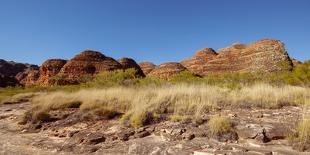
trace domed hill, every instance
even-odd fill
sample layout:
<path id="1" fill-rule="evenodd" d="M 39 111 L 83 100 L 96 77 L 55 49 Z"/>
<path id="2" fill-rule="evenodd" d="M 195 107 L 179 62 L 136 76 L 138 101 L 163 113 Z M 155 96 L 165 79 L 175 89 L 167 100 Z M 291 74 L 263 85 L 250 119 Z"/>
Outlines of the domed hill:
<path id="1" fill-rule="evenodd" d="M 60 73 L 61 74 L 67 75 L 69 79 L 74 79 L 83 75 L 88 74 L 93 74 L 98 73 L 102 71 L 106 71 L 118 69 L 122 69 L 122 65 L 118 62 L 112 58 L 108 57 L 107 57 L 101 53 L 96 51 L 86 50 L 77 55 L 72 59 L 65 64 L 61 70 Z"/>
<path id="2" fill-rule="evenodd" d="M 287 51 L 286 51 L 283 43 L 279 40 L 275 40 L 265 39 L 266 40 L 261 40 L 249 45 L 239 44 L 234 44 L 230 47 L 221 49 L 219 50 L 218 54 L 211 59 L 201 64 L 201 67 L 193 67 L 186 64 L 190 63 L 194 63 L 193 59 L 188 62 L 185 61 L 185 66 L 189 67 L 189 70 L 195 73 L 199 73 L 199 75 L 203 76 L 213 72 L 271 72 L 285 70 L 290 70 L 292 67 L 292 62 L 288 55 Z M 182 63 L 184 64 L 184 60 Z"/>
<path id="3" fill-rule="evenodd" d="M 292 59 L 292 62 L 294 67 L 298 65 L 302 64 L 302 62 L 296 59 Z"/>
<path id="4" fill-rule="evenodd" d="M 21 85 L 25 85 L 27 80 L 24 78 L 26 78 L 28 73 L 31 72 L 35 72 L 37 71 L 39 67 L 35 65 L 19 63 L 11 61 L 7 61 L 0 59 L 0 87 L 12 86 Z M 35 76 L 34 77 L 35 79 Z"/>
<path id="5" fill-rule="evenodd" d="M 140 62 L 139 65 L 145 75 L 147 75 L 153 70 L 156 68 L 156 65 L 150 62 Z"/>
<path id="6" fill-rule="evenodd" d="M 157 67 L 152 71 L 148 74 L 148 76 L 161 78 L 162 79 L 169 80 L 172 76 L 177 74 L 183 71 L 187 70 L 184 66 L 179 63 L 175 62 L 168 62 L 170 63 L 165 63 L 160 65 Z"/>
<path id="7" fill-rule="evenodd" d="M 50 59 L 46 61 L 40 66 L 40 76 L 37 82 L 38 84 L 43 85 L 48 85 L 53 83 L 53 80 L 51 80 L 51 76 L 52 77 L 58 74 L 62 68 L 67 62 L 67 60 L 59 59 Z"/>
<path id="8" fill-rule="evenodd" d="M 136 61 L 130 58 L 127 58 L 125 57 L 118 60 L 118 62 L 122 65 L 123 69 L 126 69 L 133 68 L 137 71 L 136 73 L 138 76 L 145 77 L 145 76 L 141 68 L 140 67 L 136 62 Z"/>
<path id="9" fill-rule="evenodd" d="M 184 66 L 193 73 L 195 74 L 200 75 L 203 73 L 203 65 L 207 63 L 209 61 L 215 58 L 218 54 L 211 48 L 204 48 L 204 49 L 197 51 L 195 55 L 192 58 L 181 61 L 181 64 Z"/>

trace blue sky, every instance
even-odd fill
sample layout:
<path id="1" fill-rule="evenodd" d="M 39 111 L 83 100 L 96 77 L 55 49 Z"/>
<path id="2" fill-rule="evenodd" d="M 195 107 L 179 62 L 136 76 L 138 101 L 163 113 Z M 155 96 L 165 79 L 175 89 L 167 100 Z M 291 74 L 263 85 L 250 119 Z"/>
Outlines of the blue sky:
<path id="1" fill-rule="evenodd" d="M 273 38 L 282 40 L 285 44 L 290 56 L 302 60 L 310 59 L 310 0 L 304 0 L 177 0 L 0 0 L 0 58 L 8 60 L 38 64 L 49 58 L 62 58 L 69 59 L 84 49 L 91 49 L 100 51 L 106 55 L 117 59 L 121 57 L 133 57 L 137 62 L 145 60 L 151 61 L 157 64 L 170 61 L 178 61 L 192 56 L 196 50 L 206 47 L 217 49 L 228 46 L 235 42 L 250 43 L 263 38 Z"/>

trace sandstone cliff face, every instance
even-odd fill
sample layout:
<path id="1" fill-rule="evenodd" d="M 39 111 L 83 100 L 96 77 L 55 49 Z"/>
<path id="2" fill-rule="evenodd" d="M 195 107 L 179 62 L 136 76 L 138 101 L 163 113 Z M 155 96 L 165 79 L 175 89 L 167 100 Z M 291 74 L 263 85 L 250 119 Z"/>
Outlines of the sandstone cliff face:
<path id="1" fill-rule="evenodd" d="M 139 64 L 139 65 L 145 75 L 147 75 L 153 70 L 156 68 L 156 65 L 150 62 L 142 62 L 140 63 Z"/>
<path id="2" fill-rule="evenodd" d="M 135 68 L 138 72 L 139 76 L 149 76 L 158 77 L 163 79 L 167 79 L 176 74 L 188 69 L 188 70 L 197 75 L 204 76 L 210 73 L 233 72 L 272 72 L 277 71 L 290 70 L 295 66 L 302 63 L 289 57 L 282 42 L 278 40 L 263 39 L 249 45 L 239 44 L 234 44 L 230 47 L 221 49 L 217 52 L 210 48 L 206 48 L 199 51 L 191 58 L 185 60 L 180 63 L 173 62 L 169 63 L 165 63 L 157 66 L 149 62 L 142 62 L 138 65 L 132 58 L 122 58 L 117 61 L 112 58 L 108 57 L 97 51 L 86 50 L 77 55 L 72 59 L 68 61 L 60 59 L 51 59 L 44 62 L 40 68 L 38 66 L 13 62 L 9 61 L 0 60 L 0 87 L 19 85 L 27 86 L 37 84 L 42 85 L 61 84 L 59 85 L 72 84 L 77 84 L 79 77 L 87 74 L 92 75 L 104 71 L 109 71 L 119 69 Z M 54 76 L 58 77 L 59 79 L 55 81 Z"/>
<path id="3" fill-rule="evenodd" d="M 0 87 L 12 86 L 21 85 L 30 85 L 37 80 L 37 74 L 35 74 L 38 70 L 39 67 L 35 65 L 19 63 L 14 62 L 10 61 L 7 61 L 0 59 Z M 30 75 L 30 72 L 31 73 L 33 74 Z"/>
<path id="4" fill-rule="evenodd" d="M 264 39 L 266 40 L 261 40 L 249 45 L 239 44 L 235 44 L 230 47 L 221 49 L 219 51 L 217 55 L 215 52 L 208 52 L 209 54 L 200 55 L 200 57 L 196 55 L 193 58 L 180 62 L 185 66 L 192 72 L 203 76 L 209 73 L 228 72 L 271 72 L 284 70 L 288 70 L 292 68 L 292 63 L 285 49 L 284 45 L 281 41 L 277 40 L 272 40 Z M 288 66 L 282 66 L 286 64 Z"/>
<path id="5" fill-rule="evenodd" d="M 65 64 L 67 63 L 67 60 L 59 59 L 50 59 L 46 61 L 41 65 L 39 70 L 40 76 L 37 82 L 38 84 L 43 85 L 49 85 L 54 83 L 55 81 L 51 78 L 57 75 Z"/>
<path id="6" fill-rule="evenodd" d="M 87 50 L 88 51 L 84 51 L 77 55 L 72 59 L 67 62 L 63 67 L 60 72 L 60 74 L 67 75 L 69 79 L 74 79 L 87 74 L 92 74 L 90 75 L 104 71 L 108 71 L 118 69 L 122 69 L 122 65 L 118 62 L 112 58 L 108 57 L 107 57 L 99 52 L 95 51 Z"/>
<path id="7" fill-rule="evenodd" d="M 145 77 L 144 73 L 143 72 L 139 65 L 136 62 L 136 61 L 130 58 L 127 58 L 125 57 L 118 60 L 118 61 L 122 66 L 123 70 L 124 69 L 134 68 L 137 72 L 136 71 L 137 76 L 144 77 Z"/>
<path id="8" fill-rule="evenodd" d="M 302 62 L 296 59 L 292 59 L 293 66 L 296 67 L 298 65 L 302 64 Z"/>
<path id="9" fill-rule="evenodd" d="M 168 80 L 173 76 L 183 71 L 187 70 L 183 65 L 177 62 L 169 62 L 167 63 L 161 64 L 148 74 L 148 76 L 153 77 L 155 77 L 163 79 Z"/>
<path id="10" fill-rule="evenodd" d="M 205 48 L 203 49 L 198 51 L 193 57 L 193 58 L 188 59 L 181 61 L 181 64 L 187 68 L 193 73 L 198 75 L 202 75 L 203 73 L 203 67 L 206 63 L 215 58 L 218 54 L 211 48 Z"/>

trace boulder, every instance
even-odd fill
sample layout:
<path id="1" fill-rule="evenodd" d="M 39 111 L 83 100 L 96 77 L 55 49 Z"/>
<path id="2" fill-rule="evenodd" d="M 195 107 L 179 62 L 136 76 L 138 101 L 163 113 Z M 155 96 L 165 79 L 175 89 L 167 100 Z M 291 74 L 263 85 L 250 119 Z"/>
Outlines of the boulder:
<path id="1" fill-rule="evenodd" d="M 127 58 L 125 57 L 118 60 L 118 62 L 122 65 L 123 69 L 125 69 L 134 68 L 137 72 L 136 71 L 137 76 L 144 77 L 145 77 L 145 76 L 142 70 L 138 64 L 137 65 L 136 61 L 130 58 Z"/>
<path id="2" fill-rule="evenodd" d="M 180 73 L 181 72 L 187 70 L 183 65 L 177 62 L 169 62 L 160 65 L 148 74 L 148 76 L 155 77 L 163 79 L 168 80 L 173 76 Z"/>
<path id="3" fill-rule="evenodd" d="M 72 59 L 70 60 L 64 65 L 59 74 L 61 74 L 65 75 L 70 79 L 76 79 L 84 75 L 90 74 L 91 75 L 104 71 L 109 71 L 118 69 L 122 69 L 122 65 L 118 62 L 112 58 L 106 56 L 99 52 L 90 50 L 86 50 L 77 55 Z"/>
<path id="4" fill-rule="evenodd" d="M 150 62 L 142 62 L 140 63 L 139 64 L 139 65 L 145 75 L 149 74 L 150 72 L 156 68 L 156 65 Z"/>
<path id="5" fill-rule="evenodd" d="M 192 58 L 180 62 L 192 72 L 202 76 L 206 75 L 209 73 L 234 72 L 270 72 L 287 70 L 291 70 L 293 65 L 292 61 L 289 57 L 284 45 L 285 44 L 278 40 L 263 39 L 265 40 L 260 40 L 254 43 L 249 45 L 239 44 L 234 44 L 230 47 L 225 48 L 221 49 L 216 53 L 211 49 L 206 49 L 205 52 L 199 52 Z"/>

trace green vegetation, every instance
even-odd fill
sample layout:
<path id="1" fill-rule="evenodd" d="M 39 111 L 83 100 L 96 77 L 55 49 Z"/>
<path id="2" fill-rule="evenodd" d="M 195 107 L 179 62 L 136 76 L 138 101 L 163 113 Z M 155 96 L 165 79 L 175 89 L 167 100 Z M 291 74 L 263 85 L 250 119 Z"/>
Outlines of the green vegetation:
<path id="1" fill-rule="evenodd" d="M 181 72 L 181 73 L 172 77 L 170 81 L 166 81 L 162 80 L 152 77 L 140 78 L 142 77 L 137 77 L 135 69 L 119 70 L 103 72 L 98 74 L 94 76 L 86 75 L 78 79 L 80 85 L 54 86 L 45 87 L 39 86 L 34 86 L 25 88 L 21 87 L 16 87 L 0 88 L 0 102 L 9 98 L 14 95 L 22 93 L 35 92 L 47 92 L 59 90 L 67 91 L 71 92 L 86 88 L 104 88 L 116 86 L 139 87 L 147 86 L 151 85 L 156 86 L 171 84 L 185 83 L 196 84 L 202 84 L 213 85 L 231 89 L 240 89 L 244 86 L 250 86 L 254 84 L 261 83 L 267 83 L 276 86 L 285 85 L 289 85 L 309 87 L 310 85 L 310 59 L 304 63 L 295 67 L 291 72 L 263 73 L 226 73 L 210 74 L 204 77 L 199 77 L 194 75 L 188 71 Z M 67 77 L 63 75 L 59 75 L 51 78 L 55 80 L 60 80 Z"/>
<path id="2" fill-rule="evenodd" d="M 40 86 L 36 86 L 24 88 L 18 87 L 14 88 L 10 87 L 0 89 L 0 100 L 4 101 L 18 99 L 23 95 L 16 94 L 32 95 L 33 92 L 41 92 L 32 99 L 33 107 L 28 113 L 27 118 L 38 121 L 46 119 L 50 111 L 60 109 L 73 107 L 77 108 L 88 117 L 95 119 L 99 118 L 104 119 L 120 118 L 123 122 L 128 122 L 134 127 L 138 127 L 162 119 L 169 119 L 173 121 L 180 121 L 190 119 L 198 124 L 202 123 L 201 116 L 211 111 L 223 106 L 273 108 L 279 108 L 286 105 L 304 105 L 306 101 L 310 99 L 310 60 L 298 66 L 291 72 L 267 73 L 233 73 L 211 74 L 204 77 L 198 77 L 186 71 L 172 77 L 171 80 L 167 81 L 149 77 L 143 78 L 136 76 L 136 70 L 133 69 L 109 71 L 100 73 L 93 77 L 87 76 L 81 78 L 79 85 L 55 86 L 44 87 Z M 224 118 L 215 119 L 209 123 L 212 132 L 216 133 L 226 131 L 227 127 L 227 122 Z M 220 128 L 215 124 L 221 124 L 224 128 Z"/>

